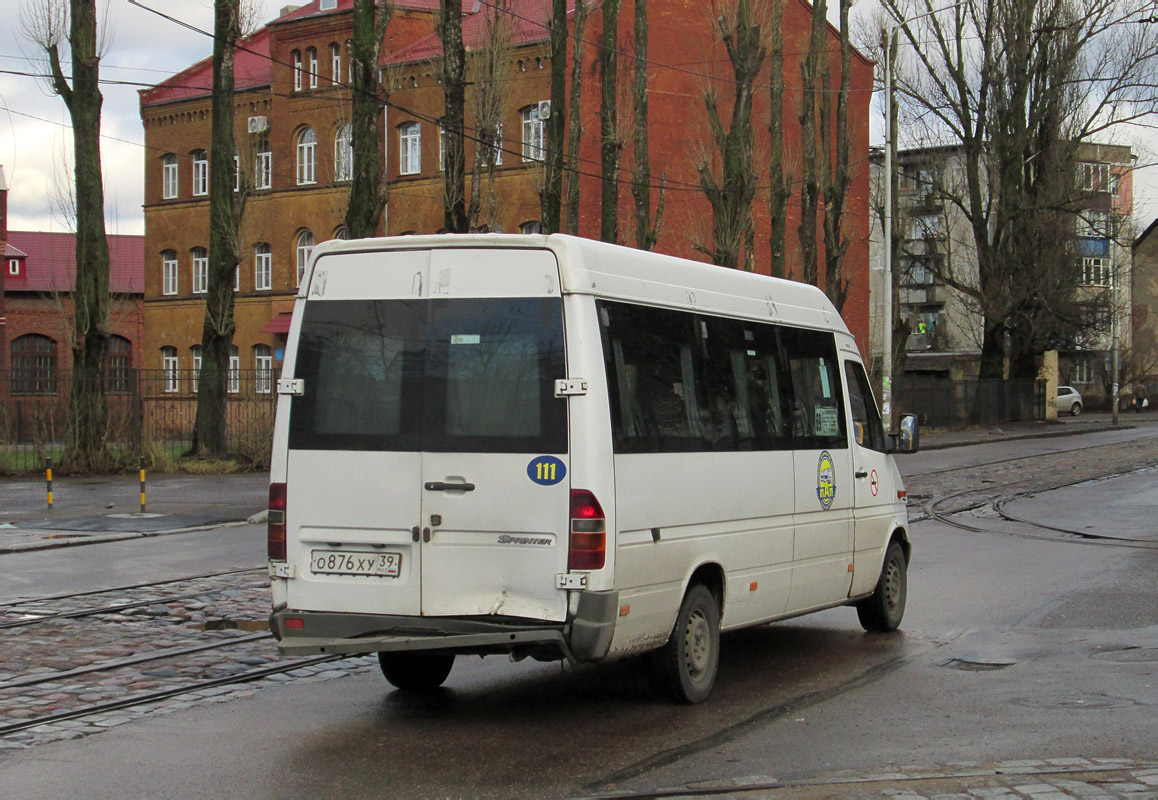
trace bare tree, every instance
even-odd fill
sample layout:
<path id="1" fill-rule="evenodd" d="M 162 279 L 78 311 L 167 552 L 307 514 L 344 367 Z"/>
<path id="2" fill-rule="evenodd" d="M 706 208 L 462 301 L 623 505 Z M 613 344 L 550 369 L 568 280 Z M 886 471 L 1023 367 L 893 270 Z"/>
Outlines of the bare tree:
<path id="1" fill-rule="evenodd" d="M 234 98 L 234 59 L 236 42 L 240 35 L 240 0 L 214 0 L 214 32 L 209 204 L 210 219 L 208 288 L 202 338 L 202 359 L 198 385 L 198 398 L 191 452 L 196 456 L 223 456 L 227 449 L 226 424 L 227 391 L 232 343 L 235 330 L 234 307 L 235 276 L 240 260 L 239 228 L 245 202 L 245 192 L 235 191 Z"/>
<path id="2" fill-rule="evenodd" d="M 77 470 L 99 469 L 106 463 L 105 435 L 107 412 L 104 384 L 105 365 L 109 333 L 109 256 L 104 219 L 100 147 L 101 99 L 99 70 L 103 47 L 98 39 L 96 0 L 60 0 L 47 0 L 22 7 L 22 21 L 25 34 L 42 50 L 48 61 L 51 90 L 66 103 L 72 123 L 74 155 L 74 194 L 76 202 L 76 277 L 72 341 L 73 369 L 67 435 L 68 458 Z M 62 45 L 71 51 L 71 85 L 62 68 Z"/>
<path id="3" fill-rule="evenodd" d="M 604 0 L 602 10 L 602 39 L 600 51 L 601 83 L 600 125 L 601 167 L 601 241 L 617 243 L 619 239 L 618 221 L 619 169 L 622 150 L 618 121 L 618 99 L 617 82 L 618 18 L 621 0 Z"/>
<path id="4" fill-rule="evenodd" d="M 575 9 L 574 36 L 575 42 L 572 55 L 572 70 L 569 94 L 568 111 L 567 177 L 566 192 L 566 231 L 574 236 L 579 234 L 580 170 L 579 150 L 582 134 L 582 127 L 580 111 L 581 97 L 581 81 L 583 69 L 584 36 L 588 11 L 587 0 L 576 0 Z"/>
<path id="5" fill-rule="evenodd" d="M 462 27 L 462 4 L 460 0 L 440 0 L 440 13 L 438 29 L 442 45 L 442 82 L 444 94 L 444 108 L 442 128 L 445 139 L 444 158 L 444 226 L 449 233 L 465 233 L 470 230 L 466 206 L 465 177 L 465 128 L 466 58 Z"/>
<path id="6" fill-rule="evenodd" d="M 381 88 L 377 70 L 385 29 L 392 16 L 393 4 L 390 0 L 354 0 L 351 38 L 349 48 L 352 70 L 352 178 L 345 220 L 349 238 L 364 238 L 375 234 L 388 198 L 388 189 L 385 179 L 385 171 L 380 169 L 378 150 L 381 132 L 377 129 L 382 106 L 379 96 Z"/>
<path id="7" fill-rule="evenodd" d="M 753 248 L 754 226 L 751 209 L 758 183 L 754 162 L 751 117 L 756 80 L 767 53 L 765 26 L 756 20 L 751 0 L 736 0 L 734 6 L 713 5 L 714 17 L 727 52 L 732 70 L 734 92 L 729 125 L 724 127 L 716 91 L 710 84 L 705 91 L 704 101 L 715 153 L 711 159 L 703 158 L 697 166 L 701 186 L 713 210 L 713 240 L 710 246 L 696 245 L 717 265 L 752 270 L 754 257 Z"/>
<path id="8" fill-rule="evenodd" d="M 772 0 L 769 29 L 770 89 L 770 115 L 769 122 L 770 144 L 770 159 L 769 166 L 771 231 L 770 240 L 770 274 L 774 277 L 787 278 L 786 239 L 787 205 L 791 195 L 793 180 L 791 174 L 784 173 L 786 158 L 783 119 L 783 97 L 785 92 L 783 27 L 784 11 L 784 0 Z"/>
<path id="9" fill-rule="evenodd" d="M 560 230 L 563 188 L 562 181 L 564 162 L 564 121 L 563 110 L 565 106 L 567 54 L 567 0 L 552 0 L 552 10 L 548 26 L 550 54 L 550 94 L 551 114 L 547 121 L 546 141 L 546 173 L 541 198 L 541 225 L 544 233 L 554 233 Z"/>
<path id="10" fill-rule="evenodd" d="M 633 173 L 632 192 L 635 204 L 636 218 L 636 249 L 651 250 L 657 242 L 661 228 L 666 192 L 662 175 L 653 223 L 651 205 L 651 172 L 649 151 L 648 100 L 648 0 L 635 0 L 634 33 L 635 58 L 633 88 L 634 123 L 633 128 Z"/>
<path id="11" fill-rule="evenodd" d="M 798 230 L 802 259 L 801 281 L 819 286 L 819 268 L 817 243 L 819 198 L 822 179 L 819 175 L 818 144 L 817 96 L 821 85 L 820 72 L 827 69 L 827 57 L 824 49 L 826 29 L 826 0 L 818 0 L 814 3 L 809 50 L 801 57 L 801 101 L 799 115 L 802 133 L 801 144 L 802 167 L 801 200 L 801 218 Z"/>
<path id="12" fill-rule="evenodd" d="M 898 85 L 911 119 L 924 126 L 925 141 L 954 147 L 960 153 L 964 178 L 959 189 L 945 191 L 942 198 L 967 220 L 976 257 L 976 275 L 940 275 L 948 283 L 974 300 L 983 316 L 980 378 L 1002 378 L 1008 357 L 1011 377 L 1034 377 L 1034 354 L 1072 325 L 1074 257 L 1065 244 L 1073 240 L 1073 217 L 1084 201 L 1075 188 L 1073 165 L 1079 147 L 1097 137 L 1108 137 L 1158 109 L 1158 33 L 1121 0 L 1026 0 L 1022 2 L 967 0 L 941 9 L 929 0 L 881 0 L 909 44 L 907 69 L 898 70 Z"/>
<path id="13" fill-rule="evenodd" d="M 488 231 L 496 227 L 498 207 L 495 181 L 497 164 L 503 148 L 502 115 L 507 97 L 506 75 L 513 33 L 511 19 L 505 6 L 505 0 L 498 0 L 493 4 L 483 7 L 485 44 L 472 57 L 470 65 L 473 69 L 473 106 L 475 114 L 475 155 L 473 162 L 469 215 L 469 230 L 480 230 L 480 219 Z M 485 209 L 482 193 L 484 181 L 486 185 Z"/>
<path id="14" fill-rule="evenodd" d="M 835 153 L 827 144 L 831 118 L 830 113 L 833 97 L 827 68 L 823 73 L 822 112 L 822 147 L 819 155 L 826 163 L 824 192 L 825 202 L 824 225 L 825 251 L 825 292 L 838 311 L 842 310 L 849 291 L 850 277 L 843 264 L 850 243 L 843 230 L 845 205 L 852 180 L 850 169 L 850 139 L 848 129 L 848 111 L 850 84 L 851 52 L 849 25 L 849 11 L 853 0 L 839 0 L 840 74 L 840 85 L 836 97 Z"/>

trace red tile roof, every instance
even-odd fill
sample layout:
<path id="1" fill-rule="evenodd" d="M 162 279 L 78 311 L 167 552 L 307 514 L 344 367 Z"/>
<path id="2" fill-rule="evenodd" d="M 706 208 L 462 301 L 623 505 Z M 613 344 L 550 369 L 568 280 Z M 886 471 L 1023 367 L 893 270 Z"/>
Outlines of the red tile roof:
<path id="1" fill-rule="evenodd" d="M 547 23 L 551 13 L 551 0 L 511 0 L 507 6 L 512 26 L 511 46 L 516 46 L 546 41 L 548 37 Z M 489 10 L 491 3 L 484 4 L 481 0 L 463 0 L 463 36 L 464 44 L 468 50 L 484 49 L 486 42 L 486 14 L 479 12 Z M 442 55 L 441 40 L 435 32 L 431 35 L 417 40 L 393 53 L 388 54 L 384 61 L 401 64 L 425 60 Z M 574 0 L 567 0 L 568 16 L 574 13 Z"/>
<path id="2" fill-rule="evenodd" d="M 139 94 L 141 108 L 210 94 L 212 87 L 212 58 L 205 58 L 163 82 L 149 89 L 141 90 Z M 273 65 L 270 58 L 270 41 L 272 33 L 268 27 L 264 27 L 239 43 L 235 57 L 235 89 L 239 91 L 272 84 Z"/>
<path id="3" fill-rule="evenodd" d="M 5 245 L 3 254 L 4 258 L 21 258 L 26 257 L 27 254 L 11 245 L 12 244 L 6 242 Z"/>
<path id="4" fill-rule="evenodd" d="M 6 276 L 5 291 L 9 293 L 22 291 L 59 292 L 73 291 L 75 284 L 75 235 L 71 233 L 59 233 L 8 231 L 8 240 L 11 245 L 27 254 L 24 273 L 19 276 Z M 144 294 L 144 237 L 132 235 L 108 235 L 110 255 L 110 291 L 119 294 Z"/>

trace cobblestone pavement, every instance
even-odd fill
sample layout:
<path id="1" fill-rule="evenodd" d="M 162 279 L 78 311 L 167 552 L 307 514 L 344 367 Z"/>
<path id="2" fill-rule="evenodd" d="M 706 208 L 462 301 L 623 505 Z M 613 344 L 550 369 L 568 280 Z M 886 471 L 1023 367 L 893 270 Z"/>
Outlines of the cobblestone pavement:
<path id="1" fill-rule="evenodd" d="M 780 783 L 762 776 L 733 779 L 724 783 L 707 782 L 675 790 L 649 793 L 649 797 L 680 798 L 704 797 L 752 800 L 759 798 L 785 798 L 815 800 L 823 798 L 893 798 L 897 800 L 976 800 L 980 798 L 1034 800 L 1121 798 L 1158 798 L 1158 763 L 1141 764 L 1122 759 L 1059 758 L 1044 760 L 1025 760 L 990 763 L 958 763 L 938 766 L 908 765 L 881 772 L 843 773 L 797 783 Z"/>

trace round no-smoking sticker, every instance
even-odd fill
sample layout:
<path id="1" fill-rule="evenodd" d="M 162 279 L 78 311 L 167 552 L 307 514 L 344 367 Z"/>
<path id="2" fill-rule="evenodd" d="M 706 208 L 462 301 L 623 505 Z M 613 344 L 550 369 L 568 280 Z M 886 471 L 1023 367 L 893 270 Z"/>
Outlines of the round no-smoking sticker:
<path id="1" fill-rule="evenodd" d="M 879 487 L 879 481 L 877 471 L 873 469 L 870 476 L 870 487 L 873 498 L 878 495 Z"/>

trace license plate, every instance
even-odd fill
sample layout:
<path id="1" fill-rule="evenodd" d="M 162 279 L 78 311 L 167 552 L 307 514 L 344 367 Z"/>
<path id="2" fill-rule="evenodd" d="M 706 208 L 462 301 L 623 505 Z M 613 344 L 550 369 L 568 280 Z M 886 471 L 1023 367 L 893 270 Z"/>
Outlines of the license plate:
<path id="1" fill-rule="evenodd" d="M 325 574 L 382 577 L 399 577 L 402 557 L 400 553 L 391 552 L 381 553 L 372 553 L 345 551 L 312 550 L 311 555 L 310 571 L 315 574 Z"/>

